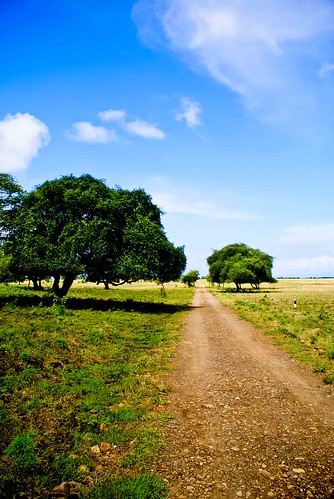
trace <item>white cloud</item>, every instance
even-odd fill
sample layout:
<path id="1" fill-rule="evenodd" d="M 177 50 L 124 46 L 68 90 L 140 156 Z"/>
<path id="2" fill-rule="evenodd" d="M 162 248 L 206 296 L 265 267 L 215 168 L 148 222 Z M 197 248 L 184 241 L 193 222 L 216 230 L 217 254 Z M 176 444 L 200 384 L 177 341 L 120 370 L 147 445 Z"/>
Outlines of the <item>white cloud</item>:
<path id="1" fill-rule="evenodd" d="M 249 0 L 138 0 L 133 9 L 133 18 L 137 25 L 142 40 L 149 44 L 163 43 L 180 55 L 193 67 L 200 68 L 212 77 L 241 95 L 248 107 L 259 110 L 262 116 L 272 120 L 288 122 L 291 117 L 297 118 L 298 113 L 305 115 L 314 107 L 314 101 L 317 97 L 314 87 L 314 65 L 316 57 L 322 62 L 329 54 L 328 33 L 334 30 L 334 3 L 328 0 L 252 0 L 250 9 Z"/>
<path id="2" fill-rule="evenodd" d="M 127 114 L 124 110 L 109 109 L 98 113 L 98 117 L 105 122 L 114 122 L 118 129 L 129 135 L 141 137 L 147 139 L 156 139 L 160 140 L 165 138 L 165 133 L 155 125 L 139 119 L 127 120 Z M 114 142 L 120 139 L 115 129 L 109 129 L 103 126 L 95 126 L 88 122 L 77 122 L 72 125 L 71 130 L 67 133 L 70 139 L 81 142 L 102 143 Z"/>
<path id="3" fill-rule="evenodd" d="M 184 120 L 189 128 L 192 128 L 201 124 L 200 115 L 202 112 L 202 108 L 198 102 L 194 101 L 187 97 L 182 97 L 181 102 L 180 108 L 175 115 L 175 119 L 178 121 Z"/>
<path id="4" fill-rule="evenodd" d="M 153 201 L 165 212 L 169 214 L 180 214 L 206 217 L 214 219 L 227 220 L 247 220 L 253 218 L 249 212 L 245 212 L 225 206 L 222 202 L 217 203 L 207 199 L 203 192 L 188 188 L 178 188 L 170 186 L 162 179 L 155 180 L 156 186 L 150 189 Z M 223 193 L 220 193 L 220 197 L 223 198 Z"/>
<path id="5" fill-rule="evenodd" d="M 154 125 L 138 119 L 136 120 L 124 123 L 124 128 L 129 134 L 139 136 L 143 138 L 152 139 L 157 139 L 161 140 L 161 139 L 165 138 L 165 133 Z"/>
<path id="6" fill-rule="evenodd" d="M 318 76 L 321 78 L 325 77 L 328 73 L 330 73 L 334 71 L 334 64 L 328 63 L 323 63 L 318 73 Z"/>
<path id="7" fill-rule="evenodd" d="M 155 125 L 140 119 L 127 120 L 127 113 L 122 110 L 108 109 L 110 110 L 103 111 L 98 114 L 98 117 L 103 121 L 111 121 L 116 122 L 117 126 L 125 132 L 131 135 L 133 135 L 148 139 L 156 139 L 160 140 L 165 138 L 165 133 Z"/>
<path id="8" fill-rule="evenodd" d="M 278 259 L 274 261 L 273 275 L 278 276 L 290 276 L 292 277 L 297 276 L 301 277 L 326 276 L 334 276 L 334 256 L 314 256 L 316 257 L 289 259 Z"/>
<path id="9" fill-rule="evenodd" d="M 109 130 L 104 127 L 100 126 L 95 126 L 88 122 L 77 122 L 72 125 L 71 129 L 68 134 L 69 138 L 72 140 L 80 142 L 99 143 L 105 143 L 114 142 L 118 140 L 117 133 L 113 130 Z"/>
<path id="10" fill-rule="evenodd" d="M 7 114 L 4 119 L 0 123 L 0 171 L 9 172 L 13 172 L 26 169 L 33 158 L 38 156 L 39 149 L 47 145 L 50 139 L 48 128 L 45 124 L 32 115 L 27 113 L 18 113 L 15 115 Z"/>
<path id="11" fill-rule="evenodd" d="M 118 110 L 108 109 L 110 110 L 103 111 L 99 113 L 98 112 L 98 117 L 103 121 L 120 121 L 124 120 L 126 116 L 126 112 L 122 110 Z"/>
<path id="12" fill-rule="evenodd" d="M 303 224 L 287 228 L 284 235 L 278 239 L 277 243 L 286 244 L 299 244 L 303 245 L 318 244 L 323 244 L 330 243 L 334 244 L 334 223 L 322 223 L 318 224 Z"/>

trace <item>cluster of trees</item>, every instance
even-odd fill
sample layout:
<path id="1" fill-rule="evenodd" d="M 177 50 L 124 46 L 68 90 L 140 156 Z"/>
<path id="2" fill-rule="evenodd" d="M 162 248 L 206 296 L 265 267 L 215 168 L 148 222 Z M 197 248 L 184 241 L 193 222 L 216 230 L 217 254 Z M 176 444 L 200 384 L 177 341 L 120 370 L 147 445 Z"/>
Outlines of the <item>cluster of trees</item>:
<path id="1" fill-rule="evenodd" d="M 142 279 L 158 281 L 162 283 L 179 279 L 186 266 L 186 258 L 183 247 L 176 247 L 167 239 L 161 220 L 161 211 L 152 201 L 151 197 L 142 189 L 126 190 L 119 188 L 109 188 L 103 181 L 86 174 L 79 177 L 71 175 L 45 182 L 30 192 L 25 192 L 10 174 L 0 173 L 0 282 L 28 279 L 32 281 L 35 290 L 40 289 L 42 280 L 51 277 L 53 281 L 53 290 L 58 297 L 66 295 L 76 277 L 83 274 L 87 281 L 103 283 L 107 289 L 110 284 L 117 285 Z M 272 275 L 273 257 L 259 250 L 242 243 L 228 245 L 213 252 L 207 259 L 209 267 L 209 280 L 214 283 L 234 282 L 239 292 L 243 283 L 250 283 L 255 289 L 263 282 L 274 282 Z M 190 271 L 181 278 L 182 282 L 190 286 L 199 278 L 199 271 Z"/>
<path id="2" fill-rule="evenodd" d="M 53 277 L 53 290 L 58 297 L 65 296 L 78 275 L 84 274 L 87 281 L 104 282 L 106 289 L 109 284 L 117 285 L 142 279 L 166 282 L 179 279 L 186 266 L 186 258 L 183 247 L 176 247 L 167 239 L 161 220 L 161 211 L 152 201 L 151 197 L 142 189 L 126 190 L 119 188 L 110 188 L 101 180 L 96 179 L 89 175 L 77 177 L 70 175 L 51 181 L 47 181 L 30 192 L 24 192 L 10 174 L 0 174 L 0 281 L 28 278 L 32 281 L 35 289 L 40 289 L 41 279 Z"/>
<path id="3" fill-rule="evenodd" d="M 252 248 L 242 243 L 237 243 L 226 246 L 219 250 L 214 251 L 207 259 L 209 267 L 209 278 L 212 283 L 221 283 L 231 282 L 235 283 L 237 292 L 241 290 L 243 284 L 248 283 L 257 290 L 262 282 L 276 282 L 272 275 L 273 257 L 257 249 Z"/>

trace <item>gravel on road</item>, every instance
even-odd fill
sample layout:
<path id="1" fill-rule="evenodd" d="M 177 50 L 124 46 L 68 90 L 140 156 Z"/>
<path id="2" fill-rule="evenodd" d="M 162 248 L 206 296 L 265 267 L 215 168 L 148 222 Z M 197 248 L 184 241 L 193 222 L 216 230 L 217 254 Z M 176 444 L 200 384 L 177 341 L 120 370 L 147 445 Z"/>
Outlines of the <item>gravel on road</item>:
<path id="1" fill-rule="evenodd" d="M 323 385 L 317 376 L 274 346 L 270 340 L 218 302 L 203 286 L 197 289 L 191 309 L 186 318 L 181 339 L 173 359 L 173 371 L 167 375 L 171 389 L 167 410 L 174 415 L 165 431 L 166 447 L 152 470 L 162 476 L 170 491 L 169 499 L 204 498 L 250 499 L 277 498 L 329 499 L 334 486 L 334 396 L 332 387 Z"/>

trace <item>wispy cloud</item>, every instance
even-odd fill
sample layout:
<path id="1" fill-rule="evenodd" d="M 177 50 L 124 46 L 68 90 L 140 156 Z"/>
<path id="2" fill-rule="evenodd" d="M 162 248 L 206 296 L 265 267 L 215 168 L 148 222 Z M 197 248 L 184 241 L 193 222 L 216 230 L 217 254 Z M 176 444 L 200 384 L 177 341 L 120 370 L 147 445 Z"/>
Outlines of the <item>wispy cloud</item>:
<path id="1" fill-rule="evenodd" d="M 33 158 L 38 156 L 39 149 L 47 145 L 50 140 L 50 136 L 48 128 L 44 123 L 32 115 L 27 113 L 18 113 L 15 115 L 7 114 L 4 119 L 0 123 L 0 171 L 8 173 L 26 169 Z"/>
<path id="2" fill-rule="evenodd" d="M 98 117 L 103 121 L 120 121 L 124 120 L 126 116 L 126 112 L 122 110 L 118 110 L 108 109 L 110 110 L 103 111 L 99 113 L 98 112 Z"/>
<path id="3" fill-rule="evenodd" d="M 326 62 L 322 64 L 318 74 L 319 77 L 322 78 L 329 74 L 330 73 L 334 72 L 334 64 Z"/>
<path id="4" fill-rule="evenodd" d="M 75 122 L 68 133 L 70 139 L 78 142 L 97 143 L 105 143 L 114 142 L 118 140 L 117 134 L 115 130 L 109 130 L 104 127 L 100 126 L 95 126 L 88 122 Z"/>
<path id="5" fill-rule="evenodd" d="M 192 67 L 202 68 L 206 73 L 242 96 L 247 106 L 260 112 L 262 116 L 286 122 L 295 115 L 297 110 L 301 113 L 306 109 L 305 113 L 314 106 L 314 100 L 317 96 L 314 87 L 317 76 L 314 72 L 314 64 L 327 59 L 330 55 L 327 34 L 334 31 L 334 3 L 329 0 L 282 0 L 252 0 L 251 9 L 249 0 L 163 0 L 138 0 L 133 9 L 133 18 L 136 23 L 143 42 L 150 44 L 164 43 L 168 48 L 182 55 L 183 60 L 188 60 Z"/>
<path id="6" fill-rule="evenodd" d="M 124 126 L 125 130 L 130 134 L 139 136 L 143 138 L 152 139 L 157 139 L 161 140 L 161 139 L 165 138 L 165 133 L 157 127 L 147 122 L 142 120 L 137 119 L 132 121 L 127 122 Z"/>
<path id="7" fill-rule="evenodd" d="M 147 139 L 155 139 L 162 140 L 166 136 L 164 132 L 154 124 L 148 122 L 137 118 L 131 119 L 127 119 L 127 114 L 125 110 L 109 109 L 98 113 L 99 119 L 104 122 L 113 122 L 117 126 L 118 130 L 123 132 L 129 135 L 136 136 Z M 68 135 L 73 140 L 84 142 L 104 143 L 117 141 L 119 136 L 115 129 L 109 129 L 104 126 L 95 126 L 87 122 L 78 122 L 73 124 Z"/>
<path id="8" fill-rule="evenodd" d="M 274 261 L 274 267 L 273 272 L 275 276 L 290 276 L 292 277 L 297 276 L 301 277 L 314 276 L 334 276 L 334 256 L 315 256 L 317 257 L 289 259 L 278 259 Z"/>
<path id="9" fill-rule="evenodd" d="M 248 220 L 254 217 L 251 213 L 232 208 L 220 201 L 219 203 L 208 199 L 202 191 L 184 187 L 180 188 L 171 185 L 163 179 L 155 179 L 150 189 L 153 200 L 163 211 L 168 213 L 189 215 L 205 217 L 222 220 Z M 220 198 L 224 198 L 223 193 L 220 193 Z"/>
<path id="10" fill-rule="evenodd" d="M 298 244 L 303 245 L 320 244 L 329 243 L 334 244 L 334 223 L 321 223 L 317 224 L 303 224 L 290 227 L 287 228 L 284 235 L 279 238 L 277 242 L 281 244 Z"/>
<path id="11" fill-rule="evenodd" d="M 193 128 L 201 124 L 200 116 L 202 112 L 202 108 L 198 102 L 194 101 L 187 97 L 182 97 L 181 99 L 180 106 L 179 110 L 175 113 L 175 118 L 178 122 L 184 120 L 189 128 Z"/>

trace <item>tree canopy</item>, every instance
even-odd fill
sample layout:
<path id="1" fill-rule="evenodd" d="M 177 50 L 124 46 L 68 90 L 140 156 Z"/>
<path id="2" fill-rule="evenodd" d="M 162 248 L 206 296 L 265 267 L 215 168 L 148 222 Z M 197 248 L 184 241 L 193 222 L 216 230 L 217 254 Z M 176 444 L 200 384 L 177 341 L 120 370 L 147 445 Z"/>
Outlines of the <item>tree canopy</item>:
<path id="1" fill-rule="evenodd" d="M 241 291 L 241 284 L 250 283 L 253 288 L 258 288 L 262 282 L 274 282 L 275 280 L 272 276 L 273 257 L 257 249 L 252 248 L 243 243 L 234 243 L 226 246 L 219 250 L 215 250 L 207 259 L 209 267 L 209 277 L 211 282 L 218 283 L 232 282 L 235 283 L 237 291 Z"/>
<path id="2" fill-rule="evenodd" d="M 1 230 L 0 237 L 2 241 L 5 237 L 6 233 L 6 227 L 10 224 L 10 220 L 14 215 L 15 209 L 19 204 L 22 198 L 23 190 L 18 184 L 12 175 L 5 173 L 0 173 L 0 210 Z"/>
<path id="3" fill-rule="evenodd" d="M 41 280 L 47 277 L 53 277 L 53 290 L 60 297 L 66 295 L 76 276 L 83 274 L 91 281 L 117 285 L 141 279 L 155 279 L 165 282 L 179 278 L 186 265 L 186 259 L 183 247 L 175 247 L 167 238 L 161 222 L 161 211 L 152 201 L 151 197 L 142 189 L 136 189 L 132 191 L 116 188 L 110 189 L 103 181 L 86 174 L 80 177 L 66 176 L 51 181 L 47 181 L 32 191 L 21 195 L 19 205 L 8 209 L 14 216 L 6 217 L 7 233 L 4 248 L 5 255 L 11 255 L 12 271 L 19 275 L 24 275 L 33 281 L 35 289 Z M 1 227 L 6 221 L 1 217 Z M 60 288 L 61 277 L 64 282 Z"/>
<path id="4" fill-rule="evenodd" d="M 195 285 L 196 281 L 200 278 L 200 275 L 198 270 L 191 270 L 181 277 L 181 281 L 185 284 L 186 284 L 190 287 Z"/>

